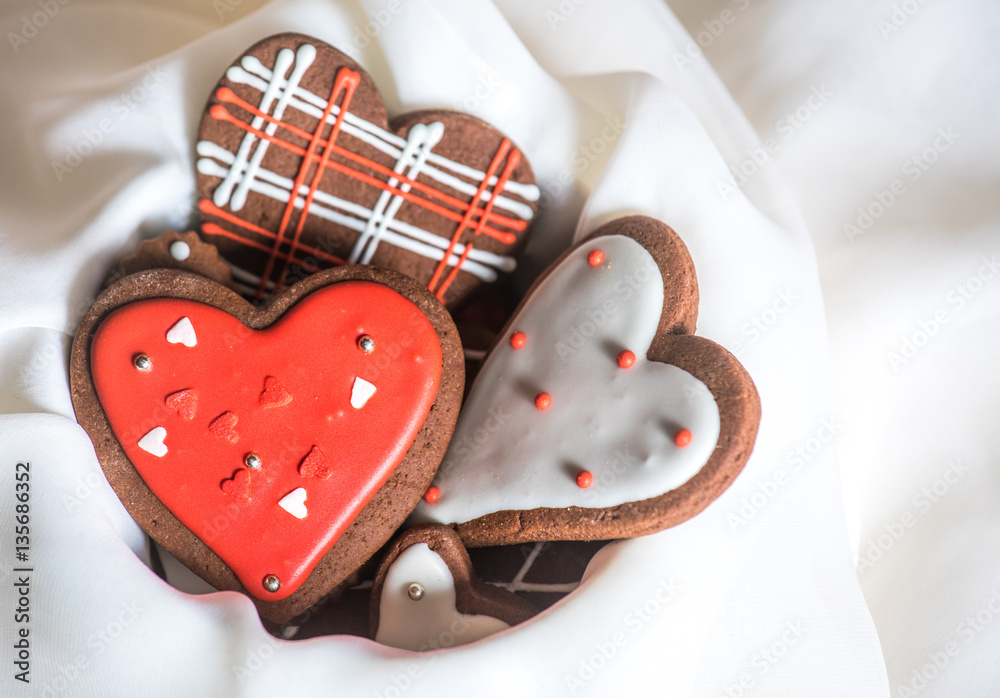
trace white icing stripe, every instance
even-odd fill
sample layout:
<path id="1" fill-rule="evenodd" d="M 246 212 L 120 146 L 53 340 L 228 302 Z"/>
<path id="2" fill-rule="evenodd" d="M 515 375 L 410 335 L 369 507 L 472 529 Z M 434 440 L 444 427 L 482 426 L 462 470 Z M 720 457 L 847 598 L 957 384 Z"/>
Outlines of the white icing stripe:
<path id="1" fill-rule="evenodd" d="M 399 158 L 406 145 L 406 140 L 388 132 L 360 118 L 348 111 L 341 126 L 342 131 L 363 141 L 392 157 Z M 479 187 L 445 172 L 440 167 L 478 182 L 483 180 L 485 173 L 455 162 L 431 152 L 423 173 L 448 187 L 474 197 Z M 262 91 L 267 90 L 273 74 L 255 58 L 247 56 L 242 60 L 243 68 L 234 65 L 226 73 L 230 81 L 248 85 Z M 328 102 L 298 86 L 288 93 L 293 94 L 290 104 L 304 113 L 318 119 L 322 117 Z M 532 207 L 499 195 L 494 202 L 494 206 L 511 212 L 524 220 L 530 220 L 533 216 Z M 528 201 L 537 201 L 541 193 L 537 186 L 507 180 L 504 189 Z M 340 107 L 334 105 L 327 119 L 327 123 L 335 123 Z M 494 174 L 487 182 L 488 186 L 495 186 L 498 180 Z M 489 196 L 485 192 L 479 197 L 484 201 L 489 201 Z M 283 85 L 287 82 L 280 76 L 276 83 Z"/>
<path id="2" fill-rule="evenodd" d="M 260 283 L 260 277 L 234 264 L 220 255 L 224 262 L 229 265 L 235 281 L 239 283 L 248 284 L 252 284 L 252 290 L 256 291 Z M 273 290 L 275 286 L 274 281 L 268 281 L 266 286 L 268 290 Z"/>
<path id="3" fill-rule="evenodd" d="M 288 81 L 284 81 L 284 70 L 275 73 L 279 80 L 272 80 L 268 87 L 269 89 L 276 84 L 283 90 L 275 108 L 273 118 L 280 121 L 295 89 L 303 76 L 315 59 L 316 51 L 312 45 L 302 44 L 296 53 L 294 67 Z M 269 140 L 261 140 L 254 152 L 245 174 L 233 194 L 230 204 L 231 210 L 238 211 L 243 207 L 249 187 L 252 185 L 257 171 L 270 144 Z M 278 124 L 269 121 L 264 131 L 269 135 L 274 135 L 277 130 Z M 263 118 L 259 116 L 254 118 L 254 127 L 259 130 Z M 267 113 L 265 109 L 261 108 L 262 112 Z M 252 138 L 252 134 L 246 134 Z"/>
<path id="4" fill-rule="evenodd" d="M 356 243 L 348 260 L 355 264 L 359 259 L 362 264 L 369 264 L 389 224 L 405 200 L 401 195 L 392 195 L 384 189 L 366 227 Z M 440 140 L 444 133 L 444 126 L 439 121 L 429 125 L 417 124 L 410 129 L 407 145 L 402 152 L 394 171 L 401 174 L 412 159 L 416 159 L 406 174 L 411 180 L 415 180 L 426 163 L 427 157 L 431 150 Z M 404 192 L 409 192 L 412 186 L 407 183 L 401 185 L 398 179 L 392 177 L 389 181 L 390 186 L 397 187 Z M 392 200 L 386 211 L 385 207 L 391 195 Z M 381 218 L 376 227 L 376 219 Z"/>
<path id="5" fill-rule="evenodd" d="M 388 242 L 434 260 L 441 260 L 450 241 L 408 223 L 392 219 L 382 237 Z M 321 191 L 316 191 L 309 213 L 362 233 L 373 214 L 372 210 Z M 508 272 L 516 268 L 516 262 L 512 257 L 499 255 L 473 247 L 461 268 L 487 282 L 497 279 L 495 269 Z M 251 186 L 250 190 L 280 201 L 287 201 L 294 181 L 261 167 L 255 181 Z M 200 173 L 211 176 L 224 177 L 235 168 L 227 169 L 210 158 L 214 158 L 226 164 L 233 159 L 233 155 L 215 144 L 207 141 L 198 142 L 197 150 L 200 155 L 207 156 L 198 160 L 197 168 Z M 465 248 L 464 244 L 456 243 L 448 264 L 454 267 Z M 295 204 L 296 208 L 302 208 L 309 188 L 302 184 Z M 354 215 L 350 216 L 336 212 L 333 207 Z"/>
<path id="6" fill-rule="evenodd" d="M 236 165 L 230 174 L 226 175 L 213 194 L 213 201 L 218 206 L 224 206 L 229 202 L 237 177 L 244 167 L 249 157 L 252 145 L 256 137 L 248 131 L 245 135 L 235 156 Z M 259 107 L 262 112 L 268 113 L 275 96 L 280 87 L 277 82 L 272 80 L 269 84 L 263 85 L 261 101 Z M 289 49 L 283 49 L 276 55 L 275 66 L 275 74 L 283 78 L 291 64 L 295 54 Z M 251 125 L 255 128 L 260 128 L 264 121 L 263 117 L 257 116 L 252 120 Z"/>
<path id="7" fill-rule="evenodd" d="M 387 143 L 401 148 L 405 146 L 405 139 L 349 113 L 345 119 Z M 433 155 L 431 161 L 436 164 L 468 178 L 481 182 L 485 173 L 461 163 L 457 163 L 438 155 Z M 529 201 L 536 201 L 540 195 L 540 189 L 535 185 L 508 181 L 505 189 L 514 193 Z M 241 62 L 245 69 L 267 80 L 271 80 L 271 71 L 253 56 L 245 56 Z M 305 89 L 296 87 L 295 94 L 318 108 L 321 114 L 327 105 L 327 101 Z M 490 186 L 495 186 L 498 180 L 495 175 L 486 183 Z M 340 112 L 336 104 L 333 108 L 333 116 Z"/>

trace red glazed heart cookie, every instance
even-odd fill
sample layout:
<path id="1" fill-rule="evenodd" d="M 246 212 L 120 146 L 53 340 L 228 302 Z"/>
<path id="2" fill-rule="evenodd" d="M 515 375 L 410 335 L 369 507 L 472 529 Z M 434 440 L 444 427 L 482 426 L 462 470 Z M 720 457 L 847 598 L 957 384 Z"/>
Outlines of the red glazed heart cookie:
<path id="1" fill-rule="evenodd" d="M 266 618 L 282 622 L 310 605 L 349 575 L 389 538 L 425 490 L 441 458 L 456 417 L 462 390 L 462 358 L 456 332 L 443 306 L 414 281 L 396 273 L 371 268 L 347 267 L 318 274 L 293 286 L 259 310 L 212 281 L 180 272 L 157 270 L 126 277 L 101 294 L 77 332 L 72 361 L 72 390 L 78 418 L 91 436 L 109 480 L 132 515 L 154 539 L 217 588 L 242 588 L 253 597 Z"/>
<path id="2" fill-rule="evenodd" d="M 760 417 L 759 399 L 752 380 L 734 356 L 710 340 L 693 335 L 699 302 L 694 266 L 682 241 L 668 226 L 650 218 L 635 216 L 610 222 L 558 260 L 531 289 L 488 356 L 466 400 L 448 453 L 433 483 L 434 496 L 419 505 L 414 518 L 454 525 L 466 545 L 476 546 L 552 540 L 600 540 L 642 535 L 675 525 L 700 512 L 729 486 L 750 456 Z"/>
<path id="3" fill-rule="evenodd" d="M 497 130 L 472 116 L 444 110 L 407 113 L 389 122 L 380 95 L 370 76 L 346 55 L 316 39 L 298 34 L 281 34 L 255 44 L 228 69 L 211 96 L 199 129 L 197 170 L 203 233 L 232 262 L 244 268 L 243 281 L 254 279 L 256 297 L 261 298 L 273 282 L 279 289 L 294 276 L 344 262 L 379 265 L 413 276 L 451 306 L 463 301 L 476 287 L 514 269 L 514 254 L 521 248 L 539 196 L 531 168 L 519 149 Z"/>

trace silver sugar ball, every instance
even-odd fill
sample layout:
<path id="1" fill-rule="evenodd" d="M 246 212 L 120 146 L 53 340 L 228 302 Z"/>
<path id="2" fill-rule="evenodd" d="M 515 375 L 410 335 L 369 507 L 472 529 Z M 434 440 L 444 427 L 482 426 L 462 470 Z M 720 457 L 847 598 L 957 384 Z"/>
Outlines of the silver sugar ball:
<path id="1" fill-rule="evenodd" d="M 413 583 L 408 587 L 407 592 L 409 598 L 415 601 L 419 601 L 423 597 L 425 592 L 424 588 L 421 584 L 417 583 Z"/>

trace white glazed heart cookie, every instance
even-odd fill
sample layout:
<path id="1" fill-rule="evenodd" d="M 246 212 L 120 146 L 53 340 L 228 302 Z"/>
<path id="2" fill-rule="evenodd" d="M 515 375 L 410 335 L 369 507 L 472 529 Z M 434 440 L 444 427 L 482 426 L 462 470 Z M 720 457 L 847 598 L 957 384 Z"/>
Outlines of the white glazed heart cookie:
<path id="1" fill-rule="evenodd" d="M 492 349 L 466 401 L 446 458 L 413 519 L 454 525 L 467 546 L 497 545 L 544 540 L 595 540 L 638 536 L 673 526 L 697 514 L 724 491 L 740 471 L 752 450 L 760 415 L 759 398 L 750 376 L 733 356 L 712 341 L 693 335 L 699 303 L 694 266 L 683 242 L 668 226 L 651 218 L 636 216 L 615 220 L 566 253 L 533 286 Z"/>
<path id="2" fill-rule="evenodd" d="M 468 644 L 530 618 L 537 612 L 529 603 L 501 588 L 485 583 L 475 576 L 468 554 L 453 529 L 434 524 L 415 527 L 404 533 L 389 550 L 381 565 L 373 586 L 371 613 L 371 632 L 377 642 L 399 648 L 422 651 Z"/>

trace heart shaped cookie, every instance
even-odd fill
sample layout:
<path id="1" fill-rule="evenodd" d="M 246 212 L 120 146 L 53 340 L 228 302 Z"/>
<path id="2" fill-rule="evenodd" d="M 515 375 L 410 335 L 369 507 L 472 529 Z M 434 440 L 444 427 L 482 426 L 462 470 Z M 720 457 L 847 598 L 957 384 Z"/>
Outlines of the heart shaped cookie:
<path id="1" fill-rule="evenodd" d="M 373 584 L 371 607 L 371 635 L 380 643 L 403 649 L 426 651 L 467 644 L 524 621 L 536 614 L 538 610 L 513 593 L 482 581 L 475 575 L 468 553 L 453 530 L 445 526 L 431 524 L 410 528 L 388 549 Z"/>
<path id="2" fill-rule="evenodd" d="M 72 358 L 72 393 L 78 419 L 91 436 L 106 475 L 131 515 L 156 541 L 217 589 L 245 589 L 268 619 L 281 623 L 311 605 L 350 574 L 392 535 L 426 489 L 441 458 L 456 419 L 463 386 L 463 360 L 456 330 L 443 306 L 423 286 L 398 273 L 366 267 L 346 267 L 319 273 L 275 296 L 268 305 L 257 310 L 233 292 L 209 280 L 179 271 L 153 270 L 126 277 L 105 291 L 87 314 L 75 339 Z"/>
<path id="3" fill-rule="evenodd" d="M 741 470 L 752 450 L 760 415 L 759 399 L 750 376 L 733 356 L 712 341 L 693 335 L 699 303 L 694 266 L 680 238 L 667 225 L 638 215 L 611 222 L 564 255 L 533 286 L 487 358 L 467 398 L 449 450 L 434 482 L 434 502 L 420 502 L 413 519 L 455 525 L 466 545 L 477 546 L 548 540 L 596 540 L 637 536 L 675 525 L 698 513 L 723 492 Z"/>
<path id="4" fill-rule="evenodd" d="M 258 297 L 318 268 L 347 263 L 371 264 L 398 270 L 420 281 L 451 307 L 461 302 L 480 284 L 492 282 L 515 267 L 514 255 L 521 249 L 540 194 L 531 169 L 520 150 L 496 129 L 469 115 L 447 111 L 426 111 L 404 114 L 389 122 L 381 97 L 370 76 L 352 59 L 317 39 L 297 34 L 280 34 L 256 43 L 227 70 L 210 97 L 199 129 L 197 149 L 198 187 L 203 235 L 216 245 Z"/>

